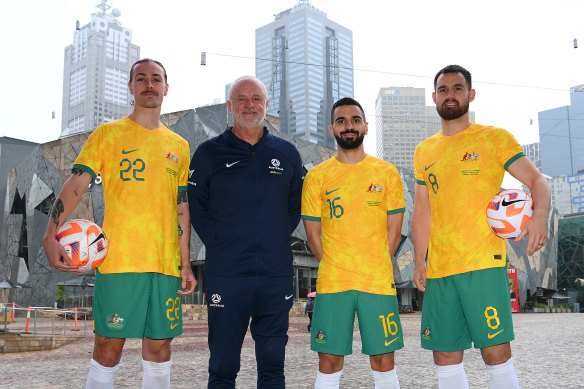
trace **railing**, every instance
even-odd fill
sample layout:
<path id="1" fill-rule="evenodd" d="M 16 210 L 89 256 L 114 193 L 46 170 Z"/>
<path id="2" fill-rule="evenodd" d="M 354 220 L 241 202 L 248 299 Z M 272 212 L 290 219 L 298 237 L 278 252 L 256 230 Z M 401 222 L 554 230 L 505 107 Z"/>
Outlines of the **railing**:
<path id="1" fill-rule="evenodd" d="M 71 309 L 56 309 L 49 307 L 22 307 L 14 304 L 0 306 L 0 333 L 14 333 L 40 335 L 49 335 L 78 336 L 81 331 L 83 331 L 82 337 L 92 332 L 92 319 L 91 314 L 88 310 L 75 308 Z M 88 331 L 88 325 L 91 326 Z"/>

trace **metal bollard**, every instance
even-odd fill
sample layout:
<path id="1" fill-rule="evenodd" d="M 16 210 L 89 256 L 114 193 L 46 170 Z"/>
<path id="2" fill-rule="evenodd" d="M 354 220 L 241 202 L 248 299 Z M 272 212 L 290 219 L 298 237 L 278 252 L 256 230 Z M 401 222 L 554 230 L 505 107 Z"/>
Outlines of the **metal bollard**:
<path id="1" fill-rule="evenodd" d="M 28 307 L 26 323 L 25 328 L 25 333 L 28 333 L 29 327 L 30 316 L 31 306 Z"/>
<path id="2" fill-rule="evenodd" d="M 78 311 L 77 307 L 74 308 L 75 312 L 74 323 L 74 327 L 75 335 L 77 335 L 78 327 L 78 322 L 77 311 Z"/>

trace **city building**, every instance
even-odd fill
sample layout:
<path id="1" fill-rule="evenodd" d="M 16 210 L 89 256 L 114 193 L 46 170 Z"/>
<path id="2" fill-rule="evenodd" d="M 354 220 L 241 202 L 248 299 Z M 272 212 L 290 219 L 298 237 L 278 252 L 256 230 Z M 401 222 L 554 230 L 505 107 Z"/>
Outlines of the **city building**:
<path id="1" fill-rule="evenodd" d="M 380 89 L 375 105 L 377 157 L 390 162 L 397 166 L 413 170 L 413 158 L 415 147 L 421 142 L 427 138 L 426 121 L 425 88 L 407 87 L 389 87 Z"/>
<path id="2" fill-rule="evenodd" d="M 584 173 L 580 174 L 566 176 L 566 175 L 551 177 L 549 180 L 551 191 L 551 208 L 557 208 L 559 215 L 566 215 L 584 212 Z"/>
<path id="3" fill-rule="evenodd" d="M 584 85 L 580 85 L 570 89 L 570 105 L 539 112 L 538 114 L 541 155 L 541 171 L 547 175 L 554 177 L 564 175 L 568 176 L 584 172 L 584 154 L 580 151 L 584 149 Z"/>
<path id="4" fill-rule="evenodd" d="M 4 209 L 8 205 L 3 202 L 6 196 L 6 188 L 11 183 L 7 180 L 13 168 L 22 162 L 26 160 L 27 156 L 39 145 L 37 143 L 6 137 L 0 137 L 0 204 L 4 204 Z M 2 230 L 3 224 L 3 219 L 0 217 L 0 231 Z M 23 203 L 16 206 L 23 206 L 24 202 Z"/>
<path id="5" fill-rule="evenodd" d="M 300 136 L 313 143 L 336 149 L 336 142 L 328 131 L 331 107 L 340 97 L 353 96 L 353 48 L 352 31 L 328 19 L 326 13 L 317 9 L 307 0 L 300 0 L 294 7 L 276 14 L 274 21 L 256 30 L 256 75 L 267 86 L 270 103 L 267 112 L 281 119 L 280 129 L 284 133 Z"/>
<path id="6" fill-rule="evenodd" d="M 524 153 L 541 173 L 541 165 L 540 148 L 540 144 L 541 143 L 538 142 L 529 144 L 525 145 L 522 145 L 523 151 Z"/>
<path id="7" fill-rule="evenodd" d="M 441 130 L 441 120 L 434 106 L 425 106 L 425 88 L 401 87 L 387 87 L 380 89 L 375 105 L 376 135 L 376 153 L 378 158 L 388 161 L 397 166 L 414 171 L 413 158 L 415 149 L 418 144 Z M 474 122 L 475 117 L 474 112 L 470 112 L 471 121 Z"/>
<path id="8" fill-rule="evenodd" d="M 131 98 L 127 85 L 129 78 L 130 66 L 140 58 L 140 47 L 132 43 L 132 31 L 122 26 L 116 18 L 120 16 L 120 11 L 109 6 L 106 0 L 102 0 L 97 6 L 99 12 L 93 13 L 89 24 L 80 27 L 78 21 L 74 34 L 73 43 L 65 48 L 64 63 L 61 137 L 93 131 L 99 124 L 124 117 L 131 112 Z"/>

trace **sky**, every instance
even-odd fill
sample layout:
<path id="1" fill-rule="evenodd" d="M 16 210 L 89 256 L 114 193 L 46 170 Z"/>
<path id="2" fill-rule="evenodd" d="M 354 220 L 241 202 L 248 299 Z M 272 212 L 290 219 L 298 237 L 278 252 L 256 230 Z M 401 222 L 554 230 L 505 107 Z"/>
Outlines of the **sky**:
<path id="1" fill-rule="evenodd" d="M 375 155 L 375 101 L 381 87 L 417 87 L 426 89 L 426 105 L 432 105 L 433 76 L 447 64 L 460 64 L 472 73 L 476 97 L 471 106 L 478 123 L 502 127 L 511 132 L 522 145 L 539 141 L 537 112 L 569 104 L 569 88 L 584 83 L 584 3 L 577 0 L 491 0 L 413 1 L 363 0 L 359 1 L 311 0 L 313 6 L 325 12 L 329 19 L 353 31 L 354 97 L 363 105 L 370 129 L 365 145 L 367 153 Z M 170 88 L 161 112 L 172 112 L 224 101 L 225 85 L 241 75 L 255 75 L 255 29 L 274 21 L 274 15 L 297 4 L 297 0 L 214 1 L 160 0 L 108 0 L 108 4 L 121 10 L 120 23 L 133 31 L 133 43 L 141 46 L 141 57 L 150 57 L 162 61 L 167 71 Z M 97 11 L 98 0 L 20 0 L 5 4 L 0 15 L 0 47 L 3 58 L 0 65 L 4 88 L 0 98 L 0 135 L 42 143 L 56 139 L 60 136 L 64 49 L 72 43 L 76 19 L 83 26 L 90 22 L 92 13 Z M 207 52 L 207 66 L 199 65 L 202 51 Z M 578 38 L 580 48 L 574 49 L 573 39 Z"/>

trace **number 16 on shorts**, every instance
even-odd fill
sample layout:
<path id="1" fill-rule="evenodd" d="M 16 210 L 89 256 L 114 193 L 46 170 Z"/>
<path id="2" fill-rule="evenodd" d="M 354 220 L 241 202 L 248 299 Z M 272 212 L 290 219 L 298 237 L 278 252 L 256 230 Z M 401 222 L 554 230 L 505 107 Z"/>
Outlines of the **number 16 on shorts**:
<path id="1" fill-rule="evenodd" d="M 386 316 L 382 315 L 378 315 L 382 323 L 386 339 L 385 342 L 385 346 L 389 346 L 398 339 L 399 327 L 396 321 L 392 319 L 395 314 L 392 312 Z"/>

